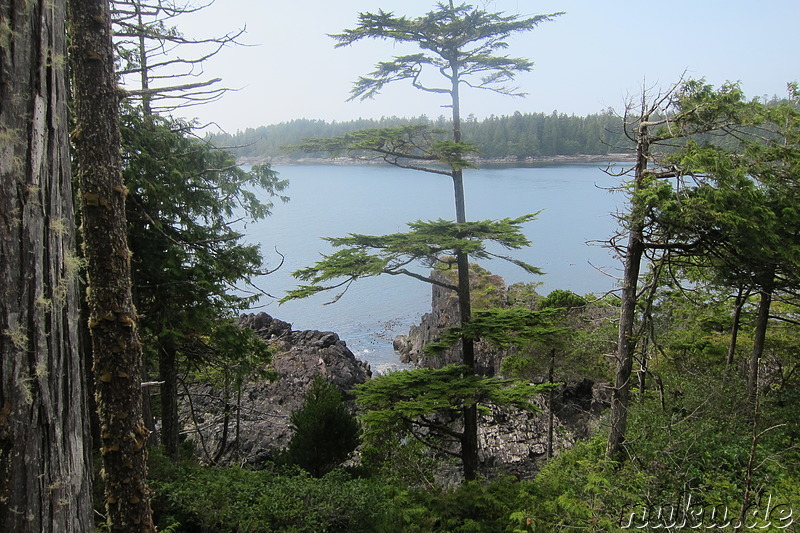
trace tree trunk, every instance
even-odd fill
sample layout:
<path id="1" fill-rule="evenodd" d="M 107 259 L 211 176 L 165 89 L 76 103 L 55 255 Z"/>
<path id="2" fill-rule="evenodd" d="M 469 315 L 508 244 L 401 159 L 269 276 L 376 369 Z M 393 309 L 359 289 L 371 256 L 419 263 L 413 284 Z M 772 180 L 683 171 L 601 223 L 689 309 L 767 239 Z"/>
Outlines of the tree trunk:
<path id="1" fill-rule="evenodd" d="M 79 265 L 77 261 L 68 136 L 67 94 L 64 58 L 66 53 L 65 0 L 16 2 L 0 1 L 0 293 L 2 300 L 0 307 L 0 530 L 10 532 L 80 532 L 92 530 L 90 445 L 85 382 L 78 338 L 78 289 Z"/>
<path id="2" fill-rule="evenodd" d="M 476 479 L 478 466 L 478 425 L 477 404 L 463 408 L 464 423 L 463 434 L 461 440 L 461 453 L 465 480 L 470 481 Z M 456 255 L 458 274 L 458 291 L 460 324 L 465 325 L 471 321 L 471 298 L 469 264 L 468 254 L 459 251 Z M 457 143 L 461 142 L 459 80 L 457 64 L 453 68 L 451 94 L 453 130 L 453 140 Z M 453 180 L 456 218 L 456 223 L 466 223 L 465 195 L 463 181 L 463 173 L 461 169 L 454 169 L 451 174 Z M 471 373 L 475 373 L 475 364 L 474 343 L 473 339 L 464 337 L 462 341 L 462 360 Z"/>
<path id="3" fill-rule="evenodd" d="M 554 410 L 553 406 L 555 397 L 555 391 L 551 388 L 548 394 L 548 416 L 547 437 L 546 458 L 553 458 L 554 425 Z M 551 385 L 554 381 L 555 359 L 555 349 L 551 349 L 551 354 L 548 372 L 548 381 Z"/>
<path id="4" fill-rule="evenodd" d="M 643 124 L 649 117 L 643 112 L 637 134 L 637 157 L 634 178 L 634 188 L 631 211 L 631 220 L 625 256 L 621 301 L 615 381 L 611 399 L 610 429 L 605 456 L 610 459 L 616 459 L 622 450 L 627 426 L 627 412 L 630 400 L 630 382 L 637 338 L 634 331 L 638 284 L 641 262 L 644 252 L 643 232 L 644 228 L 644 213 L 636 197 L 641 187 L 647 164 L 649 150 L 647 126 Z"/>
<path id="5" fill-rule="evenodd" d="M 748 400 L 754 419 L 757 409 L 758 383 L 758 373 L 760 360 L 763 353 L 769 318 L 772 296 L 771 281 L 761 289 L 758 313 L 755 326 L 753 349 L 748 364 L 748 379 L 747 390 Z"/>
<path id="6" fill-rule="evenodd" d="M 736 298 L 734 312 L 731 329 L 731 338 L 728 350 L 726 362 L 727 366 L 732 366 L 735 361 L 735 354 L 741 318 L 742 309 L 749 295 L 749 291 L 745 292 L 745 290 L 740 287 Z"/>
<path id="7" fill-rule="evenodd" d="M 174 342 L 167 340 L 159 348 L 159 379 L 162 383 L 160 388 L 161 418 L 161 443 L 166 456 L 173 459 L 177 459 L 179 455 L 179 445 L 178 392 L 177 349 Z"/>
<path id="8" fill-rule="evenodd" d="M 71 0 L 69 4 L 76 125 L 73 137 L 80 187 L 82 222 L 89 288 L 88 300 L 94 362 L 95 383 L 100 422 L 107 520 L 111 531 L 155 531 L 150 508 L 150 492 L 146 485 L 146 442 L 148 434 L 142 419 L 141 361 L 142 356 L 131 292 L 130 253 L 128 249 L 125 204 L 126 190 L 122 181 L 119 121 L 119 90 L 116 85 L 108 0 Z"/>

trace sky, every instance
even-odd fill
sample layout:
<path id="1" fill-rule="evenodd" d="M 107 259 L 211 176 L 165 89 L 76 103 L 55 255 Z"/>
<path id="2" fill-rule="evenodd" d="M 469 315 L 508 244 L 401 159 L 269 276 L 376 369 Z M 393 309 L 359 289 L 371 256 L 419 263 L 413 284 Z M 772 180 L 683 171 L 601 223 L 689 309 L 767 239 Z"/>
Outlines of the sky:
<path id="1" fill-rule="evenodd" d="M 584 115 L 612 108 L 621 111 L 629 101 L 637 100 L 643 89 L 654 91 L 666 89 L 682 77 L 703 78 L 714 86 L 738 80 L 748 97 L 785 96 L 787 82 L 800 80 L 800 33 L 795 29 L 800 18 L 800 3 L 796 0 L 673 0 L 667 3 L 644 0 L 472 0 L 473 4 L 494 12 L 526 16 L 564 11 L 565 15 L 509 39 L 508 55 L 533 60 L 534 70 L 517 76 L 516 84 L 528 95 L 520 99 L 473 90 L 463 91 L 462 115 L 489 116 L 539 112 Z M 424 114 L 432 118 L 448 114 L 443 97 L 418 91 L 401 81 L 369 101 L 347 101 L 352 84 L 359 76 L 370 73 L 376 63 L 411 51 L 383 41 L 360 41 L 351 46 L 336 49 L 329 35 L 357 25 L 358 12 L 383 10 L 410 17 L 420 16 L 434 8 L 434 0 L 219 0 L 195 14 L 183 16 L 174 21 L 184 35 L 197 38 L 214 36 L 247 27 L 240 41 L 248 46 L 230 46 L 205 63 L 204 77 L 221 77 L 226 86 L 235 89 L 218 101 L 183 110 L 179 115 L 231 132 L 303 118 L 340 121 L 387 116 L 411 117 Z"/>

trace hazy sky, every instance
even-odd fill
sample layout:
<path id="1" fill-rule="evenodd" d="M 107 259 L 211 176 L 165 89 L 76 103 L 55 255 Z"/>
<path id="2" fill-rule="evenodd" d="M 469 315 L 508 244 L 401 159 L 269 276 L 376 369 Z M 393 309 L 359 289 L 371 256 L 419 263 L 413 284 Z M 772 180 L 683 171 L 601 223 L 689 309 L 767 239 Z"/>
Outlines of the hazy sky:
<path id="1" fill-rule="evenodd" d="M 800 2 L 796 0 L 673 0 L 667 3 L 648 0 L 475 0 L 471 2 L 492 11 L 530 15 L 566 11 L 565 15 L 511 39 L 508 55 L 533 59 L 535 69 L 516 78 L 521 89 L 529 94 L 524 98 L 512 98 L 471 90 L 465 91 L 462 108 L 465 115 L 474 113 L 478 118 L 520 112 L 559 112 L 582 115 L 612 107 L 619 110 L 644 87 L 668 87 L 684 74 L 718 85 L 727 81 L 740 81 L 748 97 L 785 95 L 786 82 L 800 80 L 800 31 Z M 447 114 L 442 97 L 418 91 L 403 82 L 368 101 L 346 102 L 354 79 L 371 71 L 376 62 L 409 52 L 382 41 L 361 41 L 350 47 L 336 49 L 329 35 L 356 26 L 358 12 L 384 10 L 415 18 L 434 8 L 434 0 L 216 0 L 215 4 L 194 15 L 178 19 L 176 23 L 186 36 L 201 37 L 221 34 L 247 25 L 242 41 L 252 46 L 227 48 L 205 65 L 207 77 L 221 77 L 227 86 L 240 89 L 213 103 L 183 111 L 204 123 L 213 121 L 229 132 L 302 118 L 344 121 L 362 117 L 438 115 Z"/>

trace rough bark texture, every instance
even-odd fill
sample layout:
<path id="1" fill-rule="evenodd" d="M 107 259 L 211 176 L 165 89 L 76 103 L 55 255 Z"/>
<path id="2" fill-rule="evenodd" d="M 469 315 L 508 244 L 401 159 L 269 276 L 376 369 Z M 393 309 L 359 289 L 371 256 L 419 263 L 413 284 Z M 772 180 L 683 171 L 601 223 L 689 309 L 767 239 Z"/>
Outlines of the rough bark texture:
<path id="1" fill-rule="evenodd" d="M 140 383 L 142 350 L 136 326 L 136 316 L 132 301 L 125 207 L 126 190 L 122 181 L 118 107 L 120 94 L 115 81 L 108 0 L 71 0 L 70 9 L 76 124 L 73 139 L 78 165 L 85 251 L 88 267 L 90 326 L 94 359 L 94 373 L 101 434 L 101 452 L 103 459 L 107 521 L 112 531 L 154 531 L 150 507 L 150 493 L 146 485 L 146 442 L 148 434 L 142 419 L 142 393 Z"/>
<path id="2" fill-rule="evenodd" d="M 0 532 L 80 532 L 92 530 L 91 485 L 86 396 L 77 332 L 78 316 L 77 264 L 75 250 L 75 234 L 67 128 L 67 98 L 64 63 L 65 51 L 64 0 L 16 2 L 1 0 L 0 5 L 0 519 Z"/>

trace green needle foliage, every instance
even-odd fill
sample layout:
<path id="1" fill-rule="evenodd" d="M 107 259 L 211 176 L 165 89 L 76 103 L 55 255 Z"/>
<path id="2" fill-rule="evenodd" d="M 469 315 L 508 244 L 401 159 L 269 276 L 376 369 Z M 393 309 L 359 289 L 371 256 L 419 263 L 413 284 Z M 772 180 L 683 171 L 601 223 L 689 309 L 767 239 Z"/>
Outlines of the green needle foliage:
<path id="1" fill-rule="evenodd" d="M 460 89 L 464 86 L 515 96 L 524 94 L 509 84 L 518 73 L 531 70 L 530 60 L 499 55 L 507 46 L 506 39 L 515 33 L 528 31 L 560 14 L 542 15 L 526 18 L 486 12 L 467 4 L 454 5 L 452 1 L 447 4 L 440 2 L 423 17 L 408 19 L 380 10 L 376 13 L 361 12 L 357 27 L 332 36 L 340 48 L 364 39 L 387 40 L 416 47 L 420 52 L 379 62 L 371 75 L 360 77 L 353 86 L 351 99 L 374 97 L 388 84 L 400 81 L 410 82 L 414 88 L 444 96 L 452 110 L 451 135 L 446 138 L 422 124 L 347 134 L 337 139 L 309 141 L 303 150 L 315 152 L 366 154 L 399 167 L 448 176 L 452 179 L 455 204 L 455 223 L 443 221 L 412 223 L 410 232 L 379 237 L 356 235 L 330 241 L 334 246 L 346 248 L 323 259 L 313 267 L 296 272 L 295 277 L 311 283 L 288 293 L 284 300 L 306 297 L 324 290 L 344 287 L 334 301 L 357 279 L 380 274 L 405 275 L 454 290 L 458 296 L 460 325 L 467 325 L 471 320 L 469 257 L 494 257 L 482 242 L 492 240 L 507 248 L 517 248 L 530 244 L 519 230 L 519 225 L 533 219 L 534 215 L 498 221 L 467 222 L 463 170 L 472 166 L 467 157 L 477 151 L 474 145 L 463 142 L 461 130 Z M 475 479 L 477 467 L 477 414 L 474 403 L 464 403 L 464 431 L 460 439 L 465 480 Z M 404 268 L 415 261 L 431 267 L 443 261 L 456 267 L 457 285 L 444 283 Z M 462 336 L 462 362 L 473 373 L 475 368 L 475 352 L 472 340 Z M 502 257 L 533 273 L 539 270 L 520 261 Z M 443 252 L 454 255 L 454 259 L 438 259 Z M 322 283 L 342 278 L 330 286 Z M 430 70 L 432 76 L 422 76 Z"/>
<path id="2" fill-rule="evenodd" d="M 507 38 L 514 34 L 531 30 L 541 23 L 552 20 L 563 13 L 556 13 L 525 18 L 499 13 L 489 13 L 470 5 L 439 2 L 434 10 L 419 18 L 411 19 L 380 10 L 376 13 L 360 13 L 358 27 L 330 36 L 337 41 L 337 47 L 344 47 L 363 39 L 379 39 L 402 43 L 412 43 L 422 50 L 418 53 L 394 57 L 392 61 L 379 62 L 373 72 L 358 79 L 351 92 L 351 99 L 365 99 L 374 97 L 388 84 L 401 80 L 409 80 L 415 88 L 436 93 L 449 93 L 451 89 L 426 85 L 420 78 L 423 71 L 430 69 L 438 72 L 455 84 L 462 83 L 472 87 L 514 96 L 525 95 L 516 87 L 508 84 L 513 81 L 517 73 L 531 70 L 534 64 L 526 58 L 515 58 L 500 54 L 508 47 Z"/>
<path id="3" fill-rule="evenodd" d="M 521 347 L 537 341 L 543 343 L 567 332 L 569 328 L 556 325 L 555 321 L 561 314 L 561 309 L 547 308 L 537 311 L 522 307 L 513 307 L 507 309 L 499 308 L 480 310 L 474 312 L 472 321 L 465 325 L 448 328 L 438 342 L 431 343 L 425 346 L 425 352 L 438 352 L 448 349 L 462 338 L 467 337 L 477 340 L 483 339 L 501 348 L 512 346 Z"/>
<path id="4" fill-rule="evenodd" d="M 427 268 L 439 266 L 453 266 L 452 256 L 462 252 L 479 259 L 499 258 L 513 263 L 533 274 L 541 274 L 539 269 L 522 261 L 492 252 L 486 246 L 486 242 L 493 242 L 507 249 L 518 249 L 531 244 L 522 232 L 521 225 L 535 219 L 536 214 L 528 214 L 521 217 L 460 223 L 442 220 L 432 221 L 419 221 L 407 224 L 412 231 L 381 236 L 353 234 L 347 237 L 325 239 L 334 246 L 345 248 L 329 255 L 324 255 L 322 260 L 312 267 L 301 269 L 293 273 L 296 278 L 311 283 L 288 292 L 281 302 L 310 296 L 322 291 L 346 287 L 358 279 L 382 274 L 405 275 L 454 290 L 458 287 L 406 269 L 409 264 L 416 263 Z M 333 284 L 325 284 L 334 280 L 340 280 Z M 338 300 L 343 292 L 333 299 Z"/>
<path id="5" fill-rule="evenodd" d="M 475 167 L 467 158 L 477 155 L 478 149 L 474 144 L 454 141 L 446 137 L 447 131 L 422 124 L 412 124 L 395 127 L 367 129 L 347 133 L 338 137 L 308 139 L 298 145 L 286 147 L 289 151 L 300 151 L 313 154 L 324 153 L 336 157 L 346 154 L 360 158 L 381 159 L 397 167 L 426 171 L 449 176 L 451 171 Z M 440 164 L 441 168 L 419 166 L 424 163 L 429 164 Z"/>
<path id="6" fill-rule="evenodd" d="M 305 396 L 303 408 L 292 413 L 291 419 L 295 432 L 282 458 L 285 462 L 299 466 L 316 477 L 321 477 L 343 462 L 359 443 L 359 426 L 357 421 L 349 412 L 342 399 L 342 393 L 335 385 L 317 376 Z"/>
<path id="7" fill-rule="evenodd" d="M 124 179 L 128 190 L 126 207 L 135 305 L 142 318 L 139 323 L 144 341 L 146 355 L 158 360 L 162 410 L 162 440 L 169 455 L 176 456 L 178 447 L 177 386 L 179 364 L 191 359 L 197 364 L 208 364 L 210 360 L 196 355 L 209 352 L 192 341 L 218 329 L 221 320 L 231 318 L 236 312 L 249 306 L 259 294 L 249 281 L 255 276 L 265 273 L 259 247 L 246 242 L 240 228 L 243 223 L 261 219 L 269 215 L 273 198 L 287 200 L 279 194 L 288 184 L 267 166 L 257 166 L 248 172 L 237 166 L 234 156 L 194 137 L 191 123 L 143 113 L 141 109 L 125 106 L 121 116 Z M 236 348 L 226 343 L 227 350 L 215 349 L 214 365 L 237 367 L 247 358 L 245 344 Z"/>
<path id="8" fill-rule="evenodd" d="M 538 407 L 531 401 L 533 397 L 549 389 L 551 384 L 537 385 L 525 381 L 495 378 L 476 375 L 463 365 L 449 365 L 440 369 L 419 369 L 392 373 L 378 377 L 359 386 L 355 391 L 358 404 L 364 411 L 361 420 L 368 439 L 379 440 L 394 431 L 406 431 L 430 447 L 450 455 L 459 456 L 458 452 L 440 444 L 444 442 L 458 443 L 464 434 L 447 423 L 461 413 L 465 407 L 476 406 L 485 409 L 489 406 L 510 406 L 529 411 L 538 411 Z"/>

